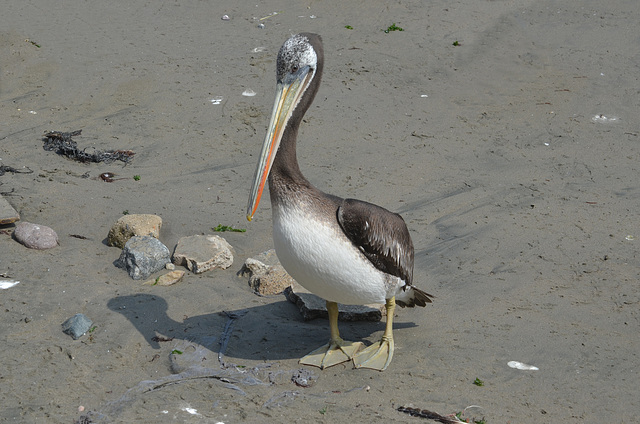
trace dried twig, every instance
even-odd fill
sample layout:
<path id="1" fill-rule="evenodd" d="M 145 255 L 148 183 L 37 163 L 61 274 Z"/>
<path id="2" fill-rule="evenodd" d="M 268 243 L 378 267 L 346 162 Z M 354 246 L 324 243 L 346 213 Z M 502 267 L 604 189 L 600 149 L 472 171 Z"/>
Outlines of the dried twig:
<path id="1" fill-rule="evenodd" d="M 429 410 L 409 407 L 402 406 L 396 409 L 400 412 L 403 412 L 413 416 L 437 421 L 444 424 L 448 424 L 465 423 L 454 415 L 452 416 L 443 416 L 435 412 Z"/>

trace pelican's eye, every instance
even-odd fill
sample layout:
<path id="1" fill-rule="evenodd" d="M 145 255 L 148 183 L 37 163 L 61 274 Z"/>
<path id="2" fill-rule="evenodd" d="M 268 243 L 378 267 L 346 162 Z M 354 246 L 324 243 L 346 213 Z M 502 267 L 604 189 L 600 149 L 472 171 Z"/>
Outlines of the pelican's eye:
<path id="1" fill-rule="evenodd" d="M 299 69 L 300 68 L 296 65 L 294 65 L 293 67 L 292 65 L 291 72 L 292 74 L 297 72 Z"/>

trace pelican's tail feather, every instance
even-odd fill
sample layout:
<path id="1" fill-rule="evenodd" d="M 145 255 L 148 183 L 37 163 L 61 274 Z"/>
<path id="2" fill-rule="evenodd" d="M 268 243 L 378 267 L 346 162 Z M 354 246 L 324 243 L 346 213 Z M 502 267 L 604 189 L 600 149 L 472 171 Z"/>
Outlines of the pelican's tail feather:
<path id="1" fill-rule="evenodd" d="M 432 299 L 436 297 L 419 289 L 414 286 L 409 285 L 403 287 L 401 291 L 396 295 L 396 304 L 402 307 L 413 307 L 417 306 L 424 307 L 428 303 L 432 303 Z"/>

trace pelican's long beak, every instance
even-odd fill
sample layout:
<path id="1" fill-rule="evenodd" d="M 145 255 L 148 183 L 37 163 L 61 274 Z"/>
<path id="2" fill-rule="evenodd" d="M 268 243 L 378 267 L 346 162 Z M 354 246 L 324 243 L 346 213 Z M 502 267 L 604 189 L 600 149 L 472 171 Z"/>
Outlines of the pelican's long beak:
<path id="1" fill-rule="evenodd" d="M 300 100 L 310 83 L 315 72 L 308 65 L 293 73 L 289 74 L 282 80 L 277 83 L 275 100 L 270 121 L 260 155 L 251 190 L 247 208 L 247 219 L 251 221 L 260 201 L 270 171 L 279 147 L 283 134 L 288 122 Z"/>

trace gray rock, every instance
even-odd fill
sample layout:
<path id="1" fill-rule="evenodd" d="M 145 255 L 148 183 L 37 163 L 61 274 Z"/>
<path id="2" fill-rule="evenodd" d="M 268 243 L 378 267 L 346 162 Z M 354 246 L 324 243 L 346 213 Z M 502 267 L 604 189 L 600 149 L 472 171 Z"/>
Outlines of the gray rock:
<path id="1" fill-rule="evenodd" d="M 326 301 L 305 289 L 297 283 L 295 283 L 285 290 L 285 295 L 287 299 L 298 306 L 302 314 L 304 320 L 310 320 L 318 318 L 324 318 L 329 317 L 326 308 Z M 380 321 L 383 314 L 384 305 L 345 305 L 339 304 L 339 314 L 338 319 L 342 321 Z"/>
<path id="2" fill-rule="evenodd" d="M 91 327 L 93 323 L 88 317 L 83 314 L 79 313 L 66 320 L 62 325 L 62 330 L 65 334 L 69 334 L 75 340 L 85 334 Z"/>
<path id="3" fill-rule="evenodd" d="M 170 260 L 170 253 L 168 248 L 157 239 L 151 236 L 134 236 L 128 240 L 119 258 L 116 262 L 116 266 L 125 269 L 134 280 L 145 279 L 155 272 L 165 268 L 165 266 Z"/>
<path id="4" fill-rule="evenodd" d="M 58 237 L 55 231 L 49 227 L 28 222 L 20 222 L 16 227 L 13 235 L 17 241 L 29 248 L 38 249 L 48 249 L 58 246 Z"/>
<path id="5" fill-rule="evenodd" d="M 195 236 L 184 237 L 179 240 L 173 255 L 172 261 L 175 265 L 187 267 L 193 273 L 198 274 L 214 268 L 226 269 L 233 264 L 233 249 L 225 239 L 216 235 L 193 235 Z"/>
<path id="6" fill-rule="evenodd" d="M 280 264 L 273 249 L 262 253 L 255 258 L 248 258 L 241 269 L 238 274 L 242 276 L 249 275 L 249 284 L 256 294 L 263 295 L 272 295 L 281 293 L 295 281 L 284 269 Z"/>

